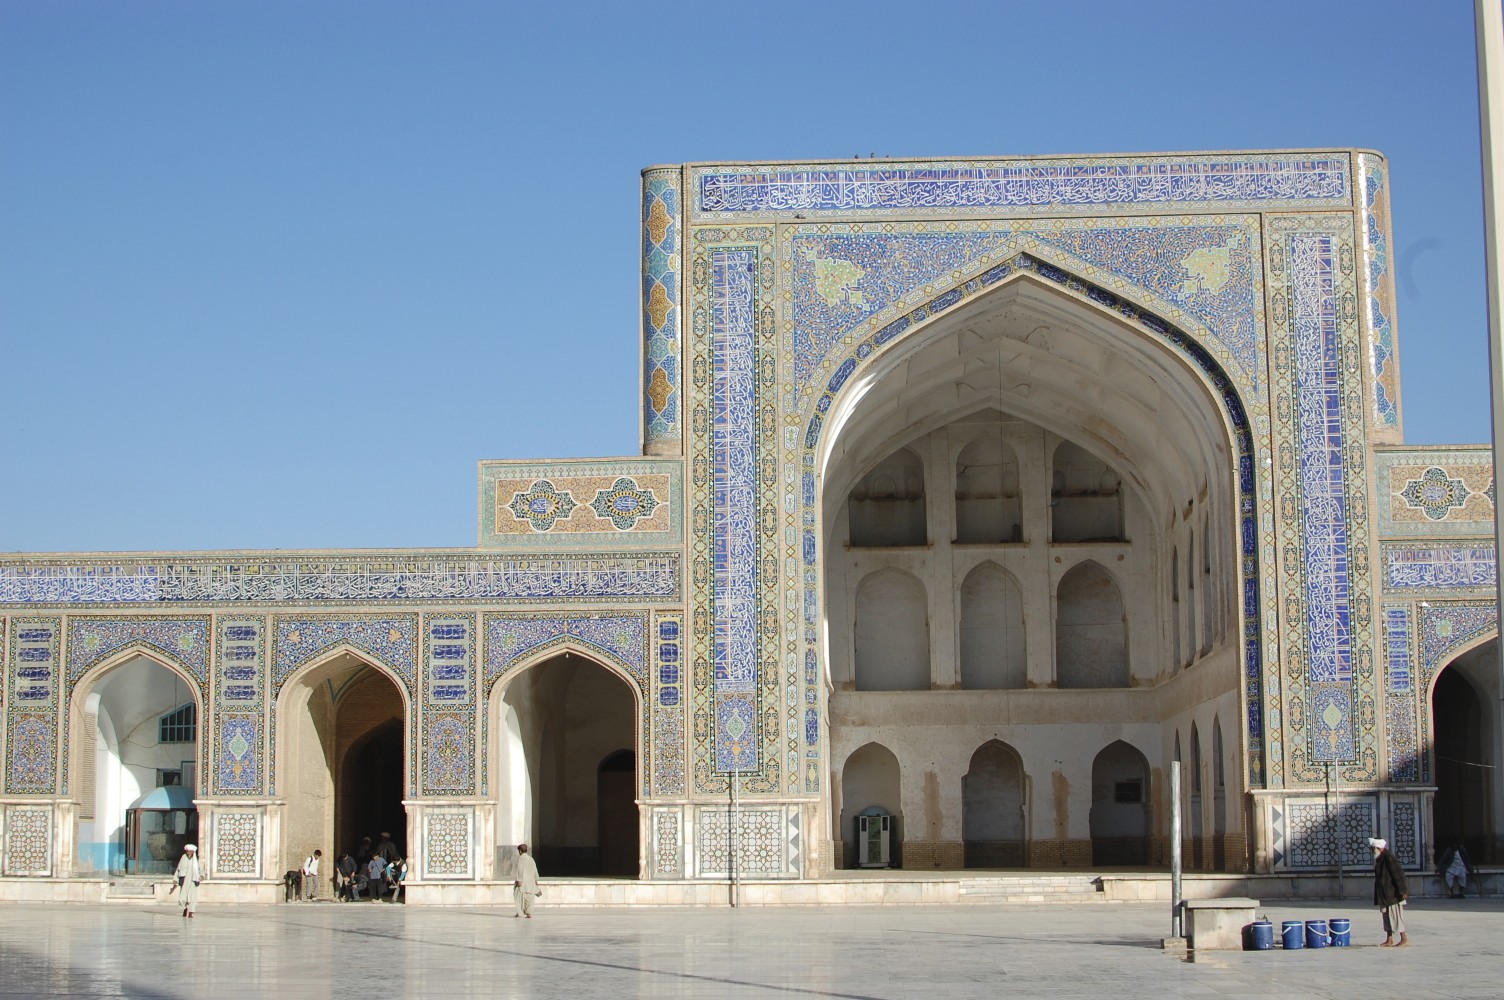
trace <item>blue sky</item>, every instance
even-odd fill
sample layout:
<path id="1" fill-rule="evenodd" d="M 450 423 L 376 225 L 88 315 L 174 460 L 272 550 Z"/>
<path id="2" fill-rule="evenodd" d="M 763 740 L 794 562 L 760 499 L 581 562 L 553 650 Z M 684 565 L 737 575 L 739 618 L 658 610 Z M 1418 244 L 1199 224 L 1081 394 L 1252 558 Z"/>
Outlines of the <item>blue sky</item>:
<path id="1" fill-rule="evenodd" d="M 638 450 L 638 171 L 655 163 L 880 156 L 935 157 L 1361 146 L 1385 152 L 1391 167 L 1405 437 L 1414 444 L 1488 441 L 1487 339 L 1472 3 L 1460 0 L 1071 3 L 958 2 L 572 3 L 2 0 L 0 29 L 0 551 L 474 546 L 477 459 L 635 455 Z"/>

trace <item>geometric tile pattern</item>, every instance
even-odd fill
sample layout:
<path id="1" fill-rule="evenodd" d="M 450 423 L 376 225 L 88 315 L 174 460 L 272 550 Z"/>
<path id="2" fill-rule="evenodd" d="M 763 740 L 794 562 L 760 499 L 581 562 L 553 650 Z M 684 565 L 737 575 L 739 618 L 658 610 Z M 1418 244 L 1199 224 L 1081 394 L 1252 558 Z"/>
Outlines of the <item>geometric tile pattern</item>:
<path id="1" fill-rule="evenodd" d="M 438 812 L 426 809 L 423 814 L 424 848 L 422 855 L 425 879 L 467 879 L 472 877 L 471 846 L 473 814 L 469 812 Z"/>
<path id="2" fill-rule="evenodd" d="M 734 852 L 736 875 L 757 877 L 790 877 L 798 874 L 800 833 L 797 813 L 790 813 L 782 808 L 746 808 L 732 814 L 725 809 L 702 809 L 698 812 L 696 858 L 699 877 L 723 877 L 732 873 L 732 857 Z"/>
<path id="3" fill-rule="evenodd" d="M 644 173 L 642 204 L 642 326 L 644 339 L 642 381 L 644 450 L 650 454 L 677 454 L 681 447 L 681 379 L 680 375 L 681 313 L 679 306 L 680 170 L 669 168 L 648 171 Z"/>
<path id="4" fill-rule="evenodd" d="M 1415 802 L 1410 800 L 1395 800 L 1390 803 L 1390 815 L 1391 821 L 1388 839 L 1391 849 L 1403 867 L 1415 869 L 1422 865 L 1419 830 L 1419 812 Z"/>
<path id="5" fill-rule="evenodd" d="M 1286 840 L 1285 867 L 1295 870 L 1329 868 L 1338 863 L 1345 865 L 1361 865 L 1372 859 L 1367 839 L 1378 835 L 1376 802 L 1370 797 L 1344 797 L 1332 802 L 1287 799 L 1285 803 Z"/>
<path id="6" fill-rule="evenodd" d="M 682 834 L 681 814 L 676 810 L 655 810 L 653 814 L 653 872 L 656 877 L 676 879 L 683 877 Z"/>
<path id="7" fill-rule="evenodd" d="M 1398 491 L 1398 496 L 1404 500 L 1408 508 L 1407 512 L 1416 511 L 1432 521 L 1446 519 L 1452 511 L 1464 508 L 1471 493 L 1462 480 L 1452 478 L 1441 468 L 1433 466 L 1428 468 L 1417 478 L 1406 483 L 1403 489 Z"/>
<path id="8" fill-rule="evenodd" d="M 221 812 L 213 813 L 214 839 L 212 862 L 215 877 L 242 878 L 257 878 L 260 874 L 260 812 Z"/>
<path id="9" fill-rule="evenodd" d="M 7 806 L 5 810 L 5 834 L 3 874 L 7 876 L 52 876 L 51 847 L 52 809 L 43 807 Z"/>

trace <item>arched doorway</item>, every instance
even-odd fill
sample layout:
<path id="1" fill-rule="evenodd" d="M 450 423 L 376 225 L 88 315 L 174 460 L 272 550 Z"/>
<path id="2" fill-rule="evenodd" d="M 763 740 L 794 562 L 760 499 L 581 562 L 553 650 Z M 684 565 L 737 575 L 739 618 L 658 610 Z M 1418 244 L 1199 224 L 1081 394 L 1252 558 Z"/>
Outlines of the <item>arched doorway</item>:
<path id="1" fill-rule="evenodd" d="M 1182 576 L 1192 563 L 1212 568 L 1197 591 L 1235 594 L 1243 573 L 1257 568 L 1237 550 L 1251 489 L 1237 474 L 1252 437 L 1216 363 L 1188 336 L 1092 305 L 1119 301 L 1110 295 L 1074 297 L 1064 273 L 1031 260 L 995 288 L 916 321 L 893 324 L 830 360 L 836 374 L 813 396 L 804 420 L 806 525 L 805 558 L 824 575 L 817 593 L 806 573 L 806 606 L 823 601 L 821 626 L 804 632 L 829 669 L 828 726 L 832 746 L 886 745 L 904 762 L 932 759 L 937 741 L 972 746 L 1003 737 L 1030 757 L 1062 727 L 1080 727 L 1058 769 L 1085 777 L 1092 749 L 1123 734 L 1122 720 L 1141 716 L 1144 691 L 1170 682 L 1184 665 L 1200 668 L 1191 704 L 1176 703 L 1175 713 L 1210 715 L 1212 702 L 1233 703 L 1240 690 L 1241 636 L 1237 629 L 1209 628 L 1173 654 L 1177 616 L 1163 578 L 1178 550 Z M 880 535 L 859 524 L 876 498 L 901 499 L 886 483 L 897 454 L 924 484 L 900 497 L 906 505 L 924 504 L 926 534 Z M 946 855 L 962 862 L 969 835 L 946 796 L 920 796 L 913 781 L 910 814 Z M 1131 802 L 1140 820 L 1128 836 L 1133 862 L 1146 863 L 1145 800 Z M 848 796 L 831 833 L 849 864 L 853 806 Z M 1148 793 L 1148 768 L 1143 765 L 1118 783 Z M 1105 818 L 1124 808 L 1110 796 L 1098 808 Z M 1069 838 L 1068 796 L 1056 840 Z M 1049 864 L 1042 842 L 1032 860 Z"/>
<path id="2" fill-rule="evenodd" d="M 637 801 L 638 704 L 632 688 L 616 673 L 587 656 L 572 651 L 558 654 L 521 670 L 493 691 L 493 745 L 498 787 L 496 842 L 505 855 L 514 844 L 528 842 L 543 874 L 569 877 L 637 877 L 640 873 L 640 817 Z"/>
<path id="3" fill-rule="evenodd" d="M 990 741 L 975 751 L 963 780 L 963 832 L 965 867 L 973 868 L 1022 867 L 1026 862 L 1025 782 L 1022 762 L 1014 749 L 999 741 Z"/>
<path id="4" fill-rule="evenodd" d="M 293 869 L 316 848 L 332 859 L 347 851 L 357 854 L 363 838 L 371 838 L 373 849 L 387 833 L 402 856 L 407 854 L 407 817 L 403 803 L 407 786 L 407 701 L 401 688 L 386 671 L 349 651 L 313 666 L 289 679 L 278 697 L 277 786 L 285 800 L 281 870 Z"/>
<path id="5" fill-rule="evenodd" d="M 73 693 L 72 739 L 78 807 L 76 868 L 82 873 L 149 876 L 169 874 L 182 852 L 182 846 L 196 838 L 197 816 L 191 801 L 198 796 L 198 723 L 200 712 L 196 687 L 176 670 L 146 655 L 135 655 L 89 676 Z M 128 818 L 136 808 L 145 809 L 128 828 Z"/>
<path id="6" fill-rule="evenodd" d="M 872 743 L 860 747 L 848 757 L 842 770 L 839 827 L 844 848 L 843 868 L 858 867 L 858 817 L 871 810 L 879 810 L 893 817 L 890 834 L 890 856 L 892 867 L 901 867 L 903 825 L 902 819 L 901 772 L 898 760 L 888 748 L 880 744 Z"/>
<path id="7" fill-rule="evenodd" d="M 1490 682 L 1496 668 L 1497 642 L 1492 641 L 1459 657 L 1438 673 L 1431 691 L 1432 759 L 1437 790 L 1433 801 L 1434 847 L 1437 855 L 1460 842 L 1475 863 L 1494 863 L 1500 855 L 1495 841 L 1494 741 L 1496 720 L 1490 706 L 1496 703 L 1497 682 Z"/>
<path id="8" fill-rule="evenodd" d="M 1122 741 L 1117 741 L 1102 750 L 1095 758 L 1092 769 L 1092 806 L 1090 816 L 1093 862 L 1096 866 L 1141 865 L 1148 863 L 1148 767 L 1146 759 L 1137 749 Z"/>

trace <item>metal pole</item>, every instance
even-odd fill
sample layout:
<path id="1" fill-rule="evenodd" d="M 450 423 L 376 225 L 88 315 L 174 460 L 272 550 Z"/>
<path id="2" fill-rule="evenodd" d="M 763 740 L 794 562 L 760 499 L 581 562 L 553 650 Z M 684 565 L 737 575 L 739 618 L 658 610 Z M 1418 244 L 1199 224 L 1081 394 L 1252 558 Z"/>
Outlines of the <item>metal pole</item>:
<path id="1" fill-rule="evenodd" d="M 1494 470 L 1504 468 L 1504 298 L 1504 216 L 1497 201 L 1504 192 L 1504 158 L 1496 154 L 1496 146 L 1504 140 L 1504 54 L 1504 17 L 1499 0 L 1475 0 L 1475 13 L 1484 212 L 1492 421 L 1492 458 Z M 1496 554 L 1504 553 L 1504 522 L 1496 503 L 1494 522 Z M 1498 642 L 1495 667 L 1500 681 L 1500 698 L 1504 701 L 1504 642 Z M 1496 573 L 1496 603 L 1504 608 L 1504 573 Z"/>
<path id="2" fill-rule="evenodd" d="M 731 821 L 728 841 L 729 851 L 728 864 L 732 888 L 731 903 L 732 907 L 739 906 L 739 887 L 737 862 L 739 815 L 738 789 L 740 772 L 737 770 L 732 772 L 731 789 Z"/>
<path id="3" fill-rule="evenodd" d="M 1182 891 L 1182 866 L 1180 776 L 1180 760 L 1171 760 L 1170 765 L 1169 787 L 1171 811 L 1171 833 L 1172 921 L 1171 938 L 1183 938 L 1182 917 L 1183 900 Z"/>

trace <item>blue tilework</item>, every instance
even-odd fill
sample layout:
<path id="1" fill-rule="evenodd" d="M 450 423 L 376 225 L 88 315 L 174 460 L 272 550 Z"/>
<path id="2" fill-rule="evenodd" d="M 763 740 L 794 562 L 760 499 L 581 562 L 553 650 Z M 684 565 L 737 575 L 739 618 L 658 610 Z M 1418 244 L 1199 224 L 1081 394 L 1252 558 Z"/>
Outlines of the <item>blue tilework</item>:
<path id="1" fill-rule="evenodd" d="M 1457 542 L 1386 543 L 1382 548 L 1384 589 L 1395 592 L 1412 591 L 1467 591 L 1492 590 L 1496 587 L 1497 563 L 1493 545 L 1483 541 Z"/>
<path id="2" fill-rule="evenodd" d="M 794 307 L 794 376 L 802 390 L 834 347 L 869 318 L 931 282 L 952 283 L 954 274 L 975 272 L 987 259 L 1002 260 L 1015 255 L 1028 243 L 1042 243 L 1154 293 L 1198 320 L 1227 353 L 1246 385 L 1256 387 L 1262 380 L 1256 325 L 1259 271 L 1255 219 L 1243 219 L 1221 225 L 1060 228 L 992 228 L 982 231 L 905 232 L 803 233 L 792 238 L 791 277 Z M 929 313 L 943 311 L 963 296 L 963 290 L 955 287 L 931 299 Z M 831 377 L 831 388 L 838 388 L 852 372 L 850 360 Z"/>
<path id="3" fill-rule="evenodd" d="M 642 294 L 644 343 L 643 366 L 644 448 L 652 454 L 664 449 L 673 452 L 680 448 L 681 420 L 681 385 L 679 359 L 681 341 L 679 291 L 680 173 L 676 168 L 649 172 L 644 178 L 643 203 L 643 261 Z"/>
<path id="4" fill-rule="evenodd" d="M 484 687 L 488 691 L 496 680 L 521 662 L 549 649 L 571 645 L 601 654 L 606 661 L 625 669 L 641 692 L 647 686 L 647 625 L 644 615 L 591 615 L 519 616 L 496 614 L 485 616 L 485 665 Z"/>
<path id="5" fill-rule="evenodd" d="M 293 671 L 331 650 L 341 646 L 349 646 L 388 668 L 405 683 L 406 690 L 412 694 L 417 674 L 417 615 L 369 616 L 331 616 L 278 618 L 275 624 L 273 662 L 273 687 L 278 691 Z"/>
<path id="6" fill-rule="evenodd" d="M 260 786 L 261 735 L 259 715 L 221 713 L 218 719 L 218 735 L 216 749 L 218 764 L 216 776 L 218 789 L 221 793 L 242 793 L 258 791 Z"/>
<path id="7" fill-rule="evenodd" d="M 178 619 L 144 618 L 100 619 L 88 617 L 73 617 L 68 622 L 68 674 L 70 682 L 75 681 L 91 667 L 128 646 L 139 645 L 149 647 L 170 662 L 183 668 L 202 685 L 207 683 L 209 647 L 209 621 L 207 617 Z"/>
<path id="8" fill-rule="evenodd" d="M 1221 205 L 1272 202 L 1282 206 L 1350 206 L 1349 157 L 1339 154 L 1313 157 L 1205 158 L 1029 162 L 945 166 L 896 164 L 880 167 L 700 168 L 694 172 L 696 221 L 739 214 L 835 212 L 853 215 L 909 210 L 970 210 L 987 215 L 1003 210 L 1050 210 L 1052 214 L 1125 205 Z"/>
<path id="9" fill-rule="evenodd" d="M 1338 294 L 1336 250 L 1332 236 L 1299 233 L 1289 238 L 1293 275 L 1293 326 L 1296 360 L 1295 371 L 1302 523 L 1305 557 L 1309 679 L 1314 683 L 1351 681 L 1352 674 L 1352 645 L 1344 431 L 1343 427 L 1341 353 L 1337 326 Z"/>
<path id="10" fill-rule="evenodd" d="M 1364 205 L 1364 244 L 1368 334 L 1374 391 L 1374 423 L 1380 427 L 1397 427 L 1399 422 L 1398 405 L 1398 369 L 1391 316 L 1392 282 L 1387 231 L 1389 218 L 1385 168 L 1382 160 L 1370 154 L 1360 154 L 1358 158 L 1361 189 Z"/>
<path id="11" fill-rule="evenodd" d="M 523 558 L 449 556 L 433 557 L 408 552 L 381 558 L 340 558 L 320 560 L 165 561 L 132 563 L 106 560 L 46 564 L 37 562 L 0 564 L 0 605 L 268 603 L 272 604 L 333 603 L 366 605 L 384 602 L 468 601 L 549 602 L 580 600 L 640 603 L 643 599 L 677 599 L 679 592 L 679 556 L 674 552 L 619 554 L 554 554 Z"/>
<path id="12" fill-rule="evenodd" d="M 6 706 L 5 785 L 7 793 L 15 795 L 52 794 L 57 791 L 57 744 L 59 735 L 57 722 L 59 655 L 63 624 L 60 617 L 18 617 L 10 621 L 9 658 L 11 676 L 6 679 L 6 688 L 13 693 Z"/>

